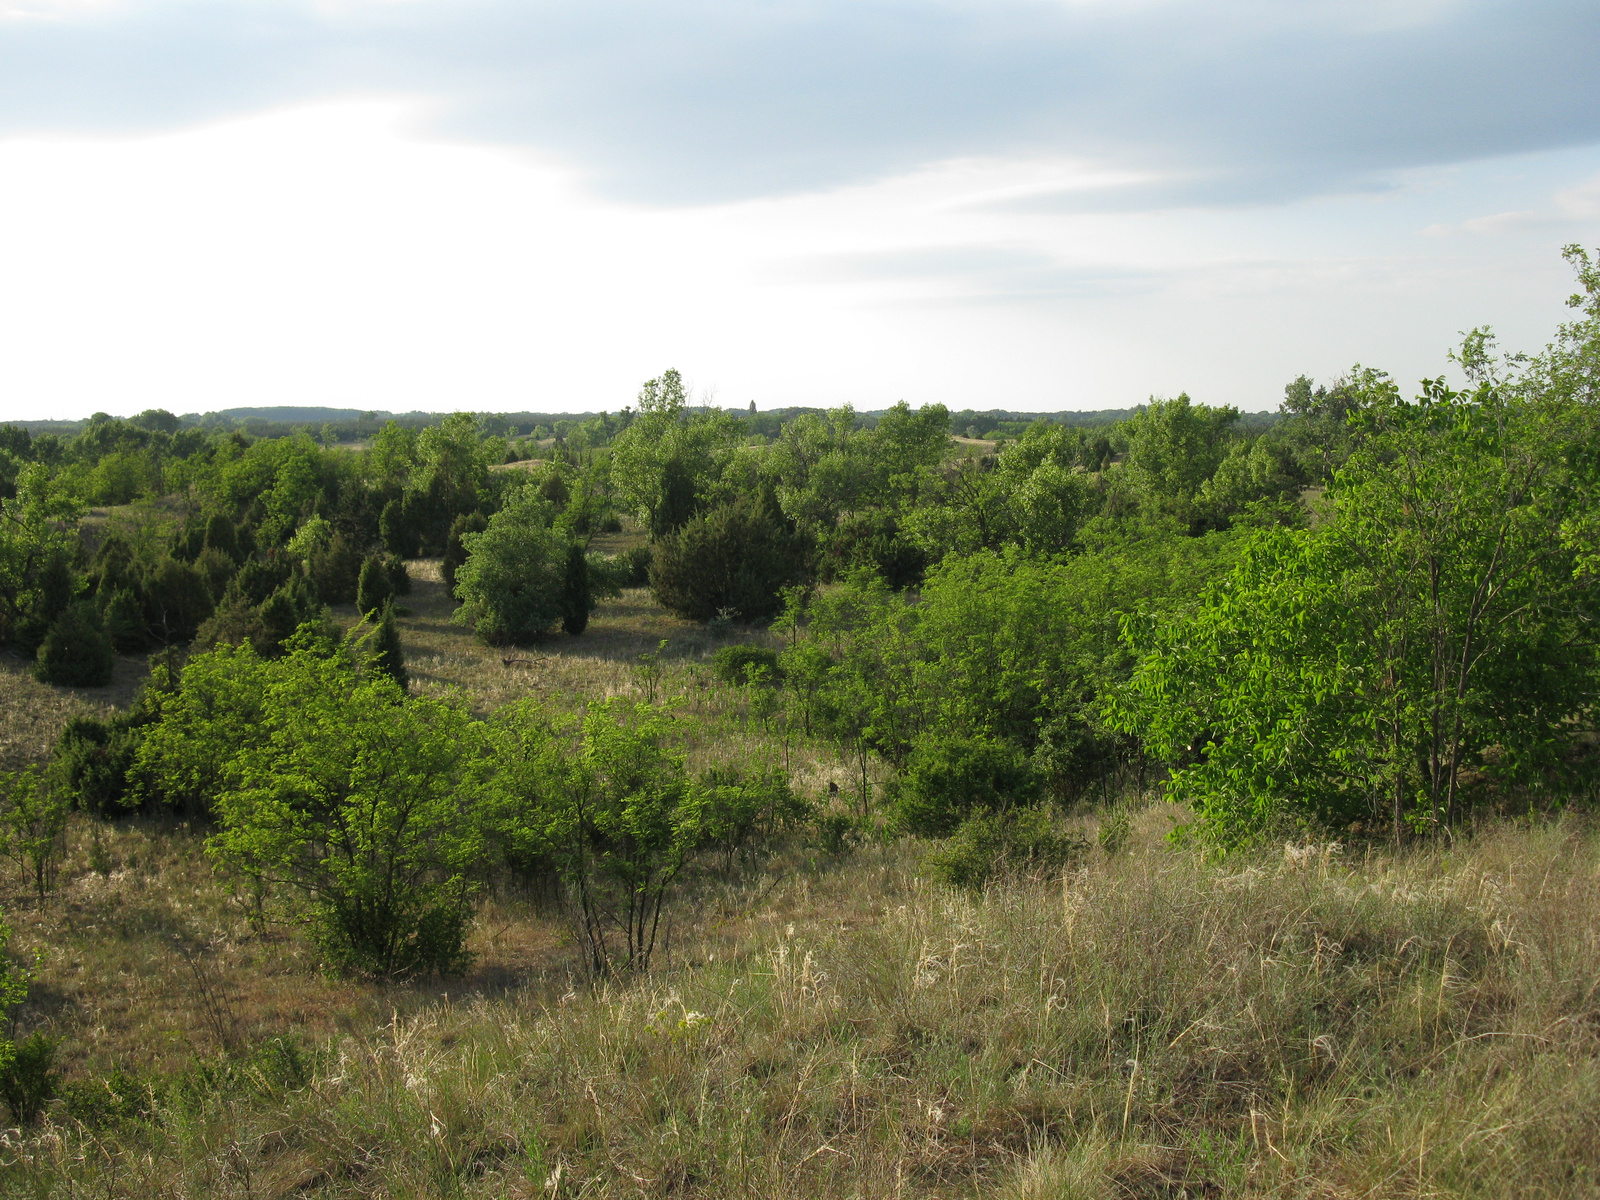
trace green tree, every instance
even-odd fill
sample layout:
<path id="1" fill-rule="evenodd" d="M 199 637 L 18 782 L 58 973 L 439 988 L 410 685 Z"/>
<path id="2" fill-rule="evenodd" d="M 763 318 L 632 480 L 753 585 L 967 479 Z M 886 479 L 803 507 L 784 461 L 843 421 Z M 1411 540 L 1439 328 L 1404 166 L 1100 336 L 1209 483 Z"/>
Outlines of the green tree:
<path id="1" fill-rule="evenodd" d="M 523 644 L 546 633 L 564 614 L 564 584 L 568 539 L 551 527 L 549 506 L 527 487 L 491 518 L 483 532 L 462 535 L 467 558 L 457 574 L 456 593 L 463 602 L 452 620 L 471 627 L 483 641 L 492 645 Z"/>
<path id="2" fill-rule="evenodd" d="M 392 599 L 383 605 L 377 626 L 373 634 L 370 650 L 371 659 L 374 669 L 389 677 L 403 690 L 408 687 L 408 674 L 405 666 L 403 652 Z"/>
<path id="3" fill-rule="evenodd" d="M 482 824 L 475 776 L 480 729 L 464 711 L 432 699 L 405 697 L 392 680 L 378 673 L 362 678 L 344 655 L 322 657 L 299 650 L 266 667 L 259 711 L 261 731 L 231 757 L 215 806 L 221 827 L 207 845 L 216 858 L 244 874 L 296 888 L 311 905 L 324 952 L 335 966 L 390 977 L 460 970 L 469 959 L 463 940 L 477 897 L 473 873 L 482 856 Z"/>
<path id="4" fill-rule="evenodd" d="M 111 682 L 115 663 L 113 647 L 102 626 L 99 614 L 89 601 L 79 601 L 68 608 L 50 627 L 37 652 L 33 675 L 41 682 L 74 687 L 103 687 Z"/>
<path id="5" fill-rule="evenodd" d="M 185 644 L 194 637 L 200 625 L 213 611 L 214 603 L 205 579 L 194 567 L 170 557 L 164 557 L 150 567 L 142 582 L 147 627 L 158 641 L 166 645 Z"/>
<path id="6" fill-rule="evenodd" d="M 33 644 L 43 635 L 47 626 L 70 599 L 70 590 L 64 601 L 49 595 L 51 564 L 69 562 L 75 547 L 77 523 L 83 512 L 82 503 L 52 486 L 47 466 L 36 462 L 23 465 L 15 481 L 15 494 L 0 501 L 0 640 L 10 641 L 18 637 L 29 616 L 41 612 L 41 601 L 56 607 L 36 623 Z"/>
<path id="7" fill-rule="evenodd" d="M 364 615 L 370 615 L 382 609 L 392 599 L 393 587 L 389 572 L 382 557 L 375 554 L 364 559 L 359 577 L 356 596 L 357 610 Z"/>
<path id="8" fill-rule="evenodd" d="M 1588 726 L 1600 688 L 1593 615 L 1600 595 L 1558 532 L 1571 514 L 1595 503 L 1597 480 L 1590 458 L 1592 415 L 1579 405 L 1513 397 L 1487 383 L 1461 395 L 1434 380 L 1413 405 L 1402 402 L 1389 384 L 1364 398 L 1362 444 L 1334 477 L 1332 519 L 1314 531 L 1259 533 L 1237 571 L 1211 588 L 1204 604 L 1186 622 L 1131 624 L 1128 639 L 1143 656 L 1114 720 L 1178 764 L 1171 788 L 1195 807 L 1206 834 L 1222 841 L 1250 840 L 1279 819 L 1390 825 L 1397 839 L 1407 827 L 1436 830 L 1457 822 L 1469 801 L 1462 787 L 1467 769 L 1486 785 L 1537 787 L 1586 768 L 1568 752 L 1576 732 Z"/>
<path id="9" fill-rule="evenodd" d="M 54 881 L 55 866 L 64 850 L 64 837 L 68 820 L 70 797 L 63 789 L 54 786 L 31 766 L 26 771 L 0 775 L 0 789 L 4 794 L 3 818 L 11 851 L 27 868 L 32 877 L 39 902 L 43 903 L 47 891 Z"/>
<path id="10" fill-rule="evenodd" d="M 575 929 L 593 976 L 647 970 L 656 945 L 666 896 L 702 839 L 682 755 L 669 748 L 671 718 L 659 708 L 616 699 L 591 705 L 582 723 L 582 749 L 573 756 L 565 739 L 540 709 L 524 701 L 500 713 L 502 819 L 514 838 L 548 856 L 556 864 L 567 893 Z"/>
<path id="11" fill-rule="evenodd" d="M 706 621 L 728 610 L 749 621 L 775 615 L 782 608 L 781 589 L 801 579 L 807 562 L 805 542 L 760 494 L 723 506 L 688 522 L 682 529 L 658 542 L 649 568 L 653 595 L 668 609 L 690 620 Z"/>
<path id="12" fill-rule="evenodd" d="M 689 411 L 684 386 L 677 370 L 667 370 L 661 377 L 647 381 L 640 390 L 638 416 L 617 438 L 612 449 L 610 476 L 622 501 L 658 538 L 682 526 L 700 507 L 739 438 L 740 422 L 722 410 Z"/>
<path id="13" fill-rule="evenodd" d="M 482 533 L 488 526 L 488 520 L 482 513 L 472 512 L 456 515 L 449 528 L 441 563 L 441 574 L 448 592 L 455 594 L 457 573 L 466 560 L 468 552 L 464 540 L 467 535 Z"/>
<path id="14" fill-rule="evenodd" d="M 142 605 L 134 592 L 127 588 L 119 588 L 113 593 L 105 611 L 104 621 L 106 632 L 115 651 L 124 654 L 137 654 L 148 648 L 149 636 Z"/>
<path id="15" fill-rule="evenodd" d="M 581 543 L 575 541 L 570 544 L 567 551 L 562 588 L 563 615 L 562 620 L 564 630 L 570 635 L 576 636 L 582 634 L 586 628 L 595 602 L 590 588 L 589 565 L 584 548 Z"/>

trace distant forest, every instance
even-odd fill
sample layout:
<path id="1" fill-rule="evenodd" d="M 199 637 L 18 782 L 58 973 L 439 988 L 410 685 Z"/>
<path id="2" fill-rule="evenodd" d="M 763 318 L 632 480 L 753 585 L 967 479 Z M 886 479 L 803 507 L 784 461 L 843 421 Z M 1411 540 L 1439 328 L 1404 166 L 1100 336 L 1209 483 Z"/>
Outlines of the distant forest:
<path id="1" fill-rule="evenodd" d="M 340 444 L 372 439 L 389 422 L 416 430 L 440 423 L 449 413 L 403 413 L 318 407 L 275 406 L 254 408 L 234 408 L 211 413 L 176 416 L 163 410 L 149 410 L 128 420 L 139 427 L 170 432 L 186 429 L 239 431 L 253 437 L 286 437 L 303 431 Z M 1047 413 L 962 410 L 951 415 L 952 432 L 973 438 L 1016 437 L 1038 421 L 1073 427 L 1097 427 L 1122 422 L 1143 410 L 1139 408 Z M 563 436 L 569 430 L 607 416 L 603 413 L 554 413 L 510 412 L 475 414 L 483 431 L 496 436 L 523 437 Z M 823 414 L 823 408 L 791 407 L 761 411 L 727 410 L 745 419 L 752 431 L 771 437 L 796 416 Z M 116 419 L 101 412 L 83 420 L 20 420 L 13 424 L 29 433 L 74 437 L 90 426 Z M 1240 413 L 1239 427 L 1257 432 L 1273 424 L 1278 413 Z M 855 417 L 865 428 L 873 425 L 886 409 L 858 412 Z"/>

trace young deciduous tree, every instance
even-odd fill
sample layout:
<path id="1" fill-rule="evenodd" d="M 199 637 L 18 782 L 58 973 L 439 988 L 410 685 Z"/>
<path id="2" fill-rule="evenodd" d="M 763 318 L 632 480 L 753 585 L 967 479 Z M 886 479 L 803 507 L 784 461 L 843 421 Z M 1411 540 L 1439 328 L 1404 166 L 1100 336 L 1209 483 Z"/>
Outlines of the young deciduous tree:
<path id="1" fill-rule="evenodd" d="M 246 875 L 291 886 L 307 897 L 325 954 L 339 967 L 390 977 L 458 971 L 469 959 L 463 940 L 476 900 L 475 872 L 482 857 L 482 832 L 475 779 L 480 727 L 462 710 L 428 698 L 406 698 L 393 681 L 381 675 L 360 676 L 344 655 L 322 657 L 301 650 L 265 667 L 258 733 L 231 758 L 214 805 L 221 827 L 207 845 L 217 858 Z"/>
<path id="2" fill-rule="evenodd" d="M 682 755 L 669 748 L 671 717 L 651 705 L 615 700 L 591 705 L 582 723 L 582 747 L 574 756 L 565 735 L 541 709 L 524 702 L 501 712 L 500 784 L 502 828 L 528 852 L 544 854 L 557 865 L 589 968 L 595 976 L 647 969 L 657 943 L 665 897 L 702 838 Z"/>
<path id="3" fill-rule="evenodd" d="M 30 767 L 24 771 L 0 775 L 0 793 L 4 799 L 3 818 L 11 852 L 28 868 L 41 905 L 54 877 L 54 868 L 63 850 L 70 800 L 68 795 Z"/>

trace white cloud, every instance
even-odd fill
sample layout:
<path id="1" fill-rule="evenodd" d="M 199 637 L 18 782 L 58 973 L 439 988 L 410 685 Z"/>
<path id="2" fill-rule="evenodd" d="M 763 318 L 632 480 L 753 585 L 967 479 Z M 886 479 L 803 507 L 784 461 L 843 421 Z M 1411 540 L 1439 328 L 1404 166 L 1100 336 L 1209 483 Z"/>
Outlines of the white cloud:
<path id="1" fill-rule="evenodd" d="M 1417 228 L 1473 220 L 1468 201 L 1518 213 L 1566 188 L 1580 209 L 1593 189 L 1594 155 L 1453 171 L 1364 194 L 1252 207 L 1085 212 L 1005 207 L 994 200 L 1146 182 L 1079 157 L 963 157 L 864 184 L 730 203 L 660 209 L 598 196 L 582 171 L 546 153 L 418 140 L 415 104 L 372 98 L 306 106 L 154 137 L 0 140 L 0 418 L 277 404 L 326 404 L 388 409 L 613 410 L 631 401 L 640 381 L 673 364 L 729 403 L 882 405 L 897 400 L 1025 409 L 1119 407 L 1184 388 L 1201 400 L 1267 407 L 1301 370 L 1326 378 L 1358 358 L 1411 378 L 1434 372 L 1457 330 L 1493 320 L 1509 345 L 1537 344 L 1558 317 L 1567 286 L 1553 244 L 1501 252 L 1496 238 L 1418 239 Z"/>

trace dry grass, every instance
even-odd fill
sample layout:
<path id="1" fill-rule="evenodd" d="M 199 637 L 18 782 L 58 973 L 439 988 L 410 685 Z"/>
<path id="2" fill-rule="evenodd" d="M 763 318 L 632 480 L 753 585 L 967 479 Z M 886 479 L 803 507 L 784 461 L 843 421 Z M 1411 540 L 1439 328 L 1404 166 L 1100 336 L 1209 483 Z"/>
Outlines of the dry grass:
<path id="1" fill-rule="evenodd" d="M 844 793 L 853 788 L 851 769 L 830 745 L 804 738 L 797 729 L 786 730 L 780 719 L 762 720 L 751 712 L 749 689 L 722 685 L 713 674 L 710 661 L 718 648 L 732 641 L 778 644 L 771 634 L 749 626 L 717 632 L 667 613 L 644 588 L 625 590 L 621 598 L 601 602 L 582 636 L 554 633 L 532 648 L 492 647 L 481 644 L 468 628 L 450 621 L 457 604 L 446 592 L 436 560 L 417 560 L 407 564 L 413 581 L 399 625 L 413 692 L 462 696 L 482 716 L 509 702 L 533 696 L 558 711 L 576 712 L 590 700 L 613 697 L 650 698 L 652 690 L 641 668 L 641 655 L 660 654 L 661 672 L 654 686 L 654 699 L 674 702 L 687 721 L 690 764 L 695 770 L 714 762 L 784 761 L 801 790 L 820 793 L 835 782 Z M 353 608 L 338 613 L 348 624 L 356 620 Z"/>
<path id="2" fill-rule="evenodd" d="M 0 771 L 46 761 L 63 726 L 74 717 L 89 716 L 104 719 L 131 704 L 148 675 L 148 660 L 143 656 L 117 658 L 112 684 L 102 688 L 67 688 L 39 683 L 32 677 L 33 664 L 7 652 L 0 652 Z"/>
<path id="3" fill-rule="evenodd" d="M 1463 845 L 1395 857 L 1321 847 L 1214 864 L 1167 848 L 1159 837 L 1171 816 L 1155 809 L 1141 816 L 1128 849 L 1053 881 L 1015 883 L 974 899 L 921 883 L 912 846 L 865 849 L 847 863 L 815 863 L 706 894 L 666 968 L 647 980 L 592 992 L 554 982 L 500 998 L 459 993 L 393 1016 L 373 1011 L 326 1041 L 309 1078 L 291 1086 L 258 1072 L 169 1093 L 154 1119 L 87 1130 L 62 1121 L 6 1143 L 5 1194 L 140 1196 L 819 1196 L 1192 1197 L 1593 1196 L 1600 1181 L 1600 839 L 1582 822 L 1488 830 Z"/>

